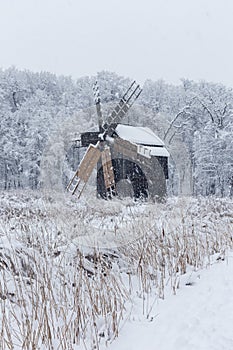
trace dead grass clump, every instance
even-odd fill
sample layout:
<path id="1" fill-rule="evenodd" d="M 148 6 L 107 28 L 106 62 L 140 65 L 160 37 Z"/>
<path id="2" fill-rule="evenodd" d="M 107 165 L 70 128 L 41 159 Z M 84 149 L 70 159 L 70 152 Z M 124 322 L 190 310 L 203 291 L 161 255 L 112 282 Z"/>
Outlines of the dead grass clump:
<path id="1" fill-rule="evenodd" d="M 131 298 L 139 297 L 142 301 L 144 315 L 149 318 L 152 306 L 150 297 L 164 298 L 168 289 L 175 294 L 180 285 L 181 276 L 188 271 L 195 271 L 210 265 L 214 255 L 215 261 L 221 261 L 233 246 L 232 220 L 233 206 L 229 200 L 205 198 L 179 198 L 169 199 L 167 204 L 143 204 L 118 202 L 106 202 L 98 201 L 79 206 L 75 203 L 52 200 L 41 202 L 39 197 L 23 196 L 22 204 L 15 194 L 8 195 L 7 199 L 1 195 L 0 249 L 0 349 L 47 349 L 77 349 L 81 346 L 87 349 L 98 349 L 103 345 L 109 344 L 119 333 L 121 325 L 127 314 L 127 304 Z M 120 245 L 110 249 L 77 245 L 76 238 L 94 231 L 98 242 L 104 231 L 107 240 L 109 227 L 123 228 L 121 232 Z M 120 228 L 114 231 L 114 237 L 119 234 Z M 108 205 L 108 210 L 103 210 Z"/>

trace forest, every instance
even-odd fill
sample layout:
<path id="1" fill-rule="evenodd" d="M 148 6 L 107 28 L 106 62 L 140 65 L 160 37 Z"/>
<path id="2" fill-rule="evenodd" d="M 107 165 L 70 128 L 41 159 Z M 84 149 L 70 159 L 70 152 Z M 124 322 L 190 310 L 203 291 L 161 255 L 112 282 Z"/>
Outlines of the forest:
<path id="1" fill-rule="evenodd" d="M 95 111 L 92 87 L 94 82 L 98 81 L 103 106 L 115 103 L 129 86 L 131 79 L 119 76 L 115 73 L 103 71 L 92 77 L 82 77 L 76 80 L 65 76 L 59 76 L 46 72 L 37 73 L 29 71 L 22 71 L 13 67 L 0 71 L 0 114 L 1 118 L 0 137 L 0 190 L 25 189 L 40 189 L 43 184 L 43 171 L 56 173 L 56 167 L 62 167 L 56 159 L 62 150 L 65 155 L 63 169 L 67 169 L 67 164 L 78 162 L 74 141 L 81 131 L 91 131 L 97 129 L 97 119 Z M 150 127 L 164 142 L 170 153 L 168 191 L 170 195 L 194 195 L 226 197 L 233 196 L 233 90 L 220 84 L 203 81 L 196 82 L 181 78 L 181 84 L 174 86 L 161 80 L 157 81 L 147 80 L 142 87 L 143 91 L 137 103 L 132 109 L 124 122 L 133 125 Z M 57 174 L 61 176 L 69 176 L 64 174 L 59 170 Z M 45 150 L 53 149 L 52 153 Z"/>

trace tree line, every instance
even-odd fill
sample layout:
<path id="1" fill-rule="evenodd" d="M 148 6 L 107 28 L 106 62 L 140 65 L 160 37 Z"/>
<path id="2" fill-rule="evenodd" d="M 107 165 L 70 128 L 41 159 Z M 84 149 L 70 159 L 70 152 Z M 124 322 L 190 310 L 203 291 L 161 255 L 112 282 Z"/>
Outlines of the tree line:
<path id="1" fill-rule="evenodd" d="M 188 194 L 199 195 L 233 196 L 233 90 L 224 86 L 204 81 L 198 82 L 182 79 L 181 84 L 176 86 L 160 81 L 147 80 L 144 84 L 142 93 L 137 103 L 125 121 L 133 125 L 148 126 L 160 136 L 164 141 L 171 154 L 170 163 L 170 179 L 168 185 L 171 194 L 177 194 L 181 193 L 182 184 L 189 178 L 189 184 Z M 124 92 L 130 83 L 130 79 L 119 76 L 115 73 L 103 71 L 98 73 L 95 77 L 83 77 L 74 81 L 71 77 L 59 76 L 46 72 L 34 73 L 30 71 L 21 71 L 13 67 L 5 70 L 0 70 L 0 116 L 1 120 L 0 135 L 0 190 L 23 188 L 39 189 L 41 185 L 40 177 L 41 173 L 41 161 L 44 150 L 52 134 L 77 114 L 71 133 L 71 139 L 81 130 L 93 130 L 98 127 L 94 106 L 92 86 L 94 82 L 98 80 L 103 105 L 116 101 Z M 73 156 L 72 144 L 66 155 L 72 161 Z M 186 160 L 184 160 L 184 147 Z"/>

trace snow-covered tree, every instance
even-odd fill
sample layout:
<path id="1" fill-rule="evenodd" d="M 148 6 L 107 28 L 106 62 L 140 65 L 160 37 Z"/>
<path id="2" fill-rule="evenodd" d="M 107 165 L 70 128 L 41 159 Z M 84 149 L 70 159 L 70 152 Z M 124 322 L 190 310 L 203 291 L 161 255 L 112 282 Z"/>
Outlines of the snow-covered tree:
<path id="1" fill-rule="evenodd" d="M 109 110 L 123 94 L 130 84 L 131 80 L 111 72 L 103 71 L 92 77 L 83 77 L 75 81 L 69 77 L 59 76 L 47 72 L 35 73 L 24 71 L 12 67 L 5 70 L 0 70 L 0 116 L 1 120 L 0 131 L 0 188 L 4 189 L 29 187 L 35 189 L 40 186 L 41 160 L 48 143 L 51 142 L 51 135 L 64 134 L 62 129 L 67 130 L 68 125 L 73 135 L 81 130 L 95 130 L 97 126 L 97 118 L 94 108 L 88 108 L 94 105 L 92 86 L 94 82 L 98 80 L 104 114 Z M 163 81 L 146 81 L 143 88 L 143 92 L 138 101 L 139 106 L 133 107 L 125 121 L 135 125 L 148 126 L 155 131 L 164 139 L 171 153 L 171 174 L 169 187 L 173 193 L 179 193 L 182 187 L 181 181 L 187 182 L 186 176 L 190 176 L 194 194 L 226 196 L 233 195 L 233 96 L 232 90 L 222 85 L 205 82 L 194 82 L 183 78 L 180 86 L 174 86 Z M 185 166 L 191 167 L 187 171 L 183 171 L 178 182 L 176 171 Z M 179 155 L 179 148 L 181 154 L 185 153 L 185 163 Z M 83 110 L 85 112 L 77 118 L 72 118 Z M 67 149 L 67 158 L 71 157 L 72 151 Z"/>

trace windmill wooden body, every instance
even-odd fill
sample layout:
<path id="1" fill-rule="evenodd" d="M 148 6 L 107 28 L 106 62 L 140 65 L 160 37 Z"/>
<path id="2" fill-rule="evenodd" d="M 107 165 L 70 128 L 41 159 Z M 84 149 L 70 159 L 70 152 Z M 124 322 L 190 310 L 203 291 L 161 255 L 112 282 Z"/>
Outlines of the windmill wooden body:
<path id="1" fill-rule="evenodd" d="M 117 195 L 126 195 L 123 190 L 128 186 L 120 186 L 123 182 L 128 183 L 131 189 L 129 192 L 131 196 L 137 199 L 142 198 L 156 198 L 160 199 L 166 197 L 166 180 L 168 177 L 168 158 L 169 154 L 165 147 L 163 142 L 148 128 L 131 126 L 120 124 L 130 108 L 142 92 L 140 86 L 133 82 L 108 117 L 104 119 L 101 109 L 99 89 L 97 83 L 93 87 L 98 118 L 99 128 L 98 132 L 86 132 L 81 135 L 81 147 L 87 147 L 87 150 L 67 188 L 72 194 L 76 194 L 80 197 L 94 168 L 97 166 L 97 193 L 99 197 L 107 199 Z"/>

